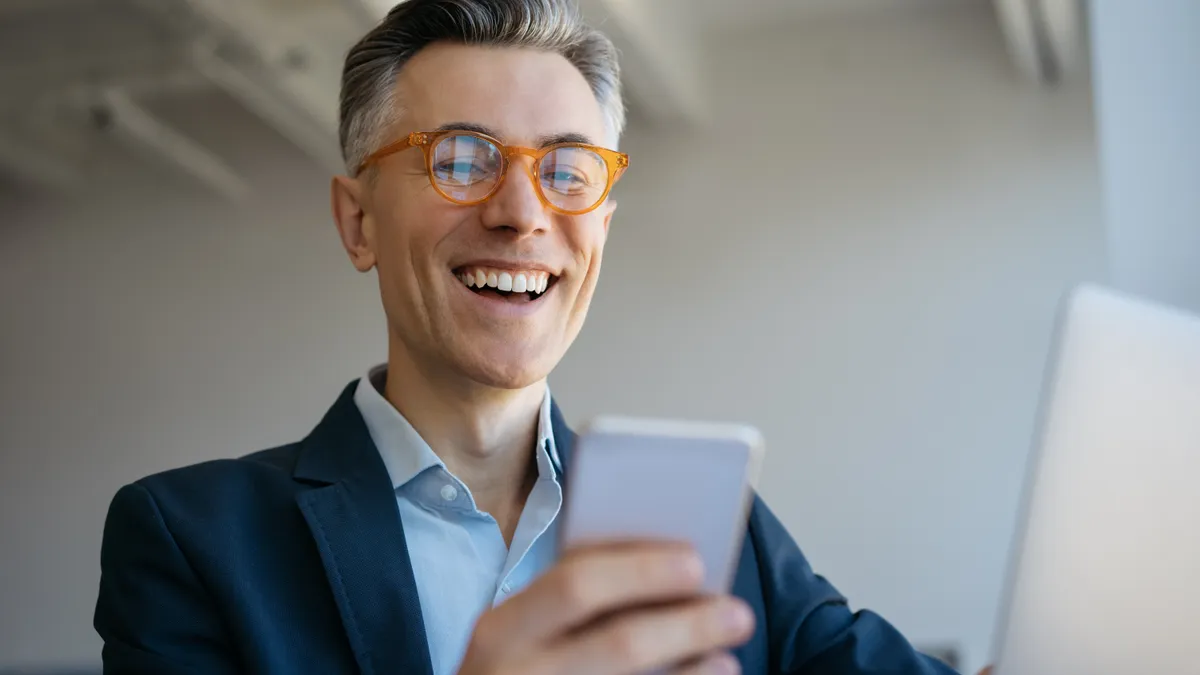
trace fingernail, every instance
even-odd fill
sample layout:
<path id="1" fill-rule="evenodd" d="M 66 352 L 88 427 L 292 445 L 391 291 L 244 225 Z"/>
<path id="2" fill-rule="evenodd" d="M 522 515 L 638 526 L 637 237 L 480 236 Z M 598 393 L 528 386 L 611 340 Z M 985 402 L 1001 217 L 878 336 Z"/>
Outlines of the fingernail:
<path id="1" fill-rule="evenodd" d="M 752 628 L 754 621 L 754 616 L 746 605 L 739 601 L 730 601 L 722 611 L 722 619 L 726 627 L 730 632 L 739 634 L 747 632 Z"/>

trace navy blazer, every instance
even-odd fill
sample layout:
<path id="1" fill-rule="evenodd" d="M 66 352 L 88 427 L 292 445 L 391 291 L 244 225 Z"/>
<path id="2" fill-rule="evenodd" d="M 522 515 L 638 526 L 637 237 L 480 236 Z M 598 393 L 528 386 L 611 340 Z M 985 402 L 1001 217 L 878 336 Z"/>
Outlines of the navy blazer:
<path id="1" fill-rule="evenodd" d="M 235 460 L 218 460 L 158 474 L 121 488 L 107 515 L 101 555 L 102 576 L 93 624 L 103 640 L 104 673 L 170 675 L 197 673 L 430 675 L 431 667 L 420 604 L 395 498 L 388 474 L 354 402 L 352 383 L 307 439 Z M 735 652 L 746 675 L 948 675 L 951 670 L 920 654 L 890 625 L 870 612 L 853 613 L 833 586 L 814 573 L 786 530 L 761 500 L 755 500 L 733 589 L 756 613 L 759 627 L 751 640 Z M 563 465 L 568 464 L 574 437 L 555 406 L 553 428 Z"/>

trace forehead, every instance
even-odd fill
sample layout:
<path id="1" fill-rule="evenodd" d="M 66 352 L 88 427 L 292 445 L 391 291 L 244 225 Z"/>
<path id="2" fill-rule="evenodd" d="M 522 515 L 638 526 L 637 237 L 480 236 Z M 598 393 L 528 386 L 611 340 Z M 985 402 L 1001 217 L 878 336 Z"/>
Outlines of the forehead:
<path id="1" fill-rule="evenodd" d="M 406 64 L 399 75 L 397 85 L 402 113 L 399 132 L 431 130 L 445 124 L 463 122 L 479 124 L 498 131 L 506 143 L 529 144 L 539 137 L 568 133 L 581 134 L 600 144 L 607 142 L 602 111 L 586 80 L 577 68 L 560 55 L 528 49 L 437 44 L 424 48 Z"/>

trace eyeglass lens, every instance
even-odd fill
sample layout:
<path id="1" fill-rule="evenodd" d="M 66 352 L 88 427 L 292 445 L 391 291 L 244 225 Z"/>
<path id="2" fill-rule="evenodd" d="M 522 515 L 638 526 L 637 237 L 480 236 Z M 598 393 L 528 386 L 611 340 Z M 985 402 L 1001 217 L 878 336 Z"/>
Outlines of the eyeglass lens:
<path id="1" fill-rule="evenodd" d="M 478 202 L 493 192 L 503 172 L 504 159 L 501 150 L 489 140 L 466 134 L 453 134 L 443 138 L 434 146 L 431 156 L 431 177 L 439 191 L 450 200 L 465 203 Z M 605 160 L 597 153 L 585 148 L 567 146 L 554 149 L 545 156 L 536 168 L 536 178 L 543 196 L 554 206 L 565 211 L 583 211 L 596 205 L 606 192 L 609 173 Z"/>

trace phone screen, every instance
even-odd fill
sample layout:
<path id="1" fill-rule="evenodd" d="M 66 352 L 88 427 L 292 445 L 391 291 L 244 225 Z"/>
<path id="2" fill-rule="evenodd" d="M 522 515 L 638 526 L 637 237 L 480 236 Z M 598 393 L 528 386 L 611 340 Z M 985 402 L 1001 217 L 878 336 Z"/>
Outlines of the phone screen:
<path id="1" fill-rule="evenodd" d="M 706 571 L 704 590 L 714 593 L 728 592 L 737 563 L 763 448 L 760 435 L 752 427 L 652 421 L 623 418 L 607 418 L 595 422 L 579 437 L 567 478 L 566 502 L 559 543 L 564 549 L 585 543 L 630 539 L 660 539 L 689 542 L 703 558 Z"/>

